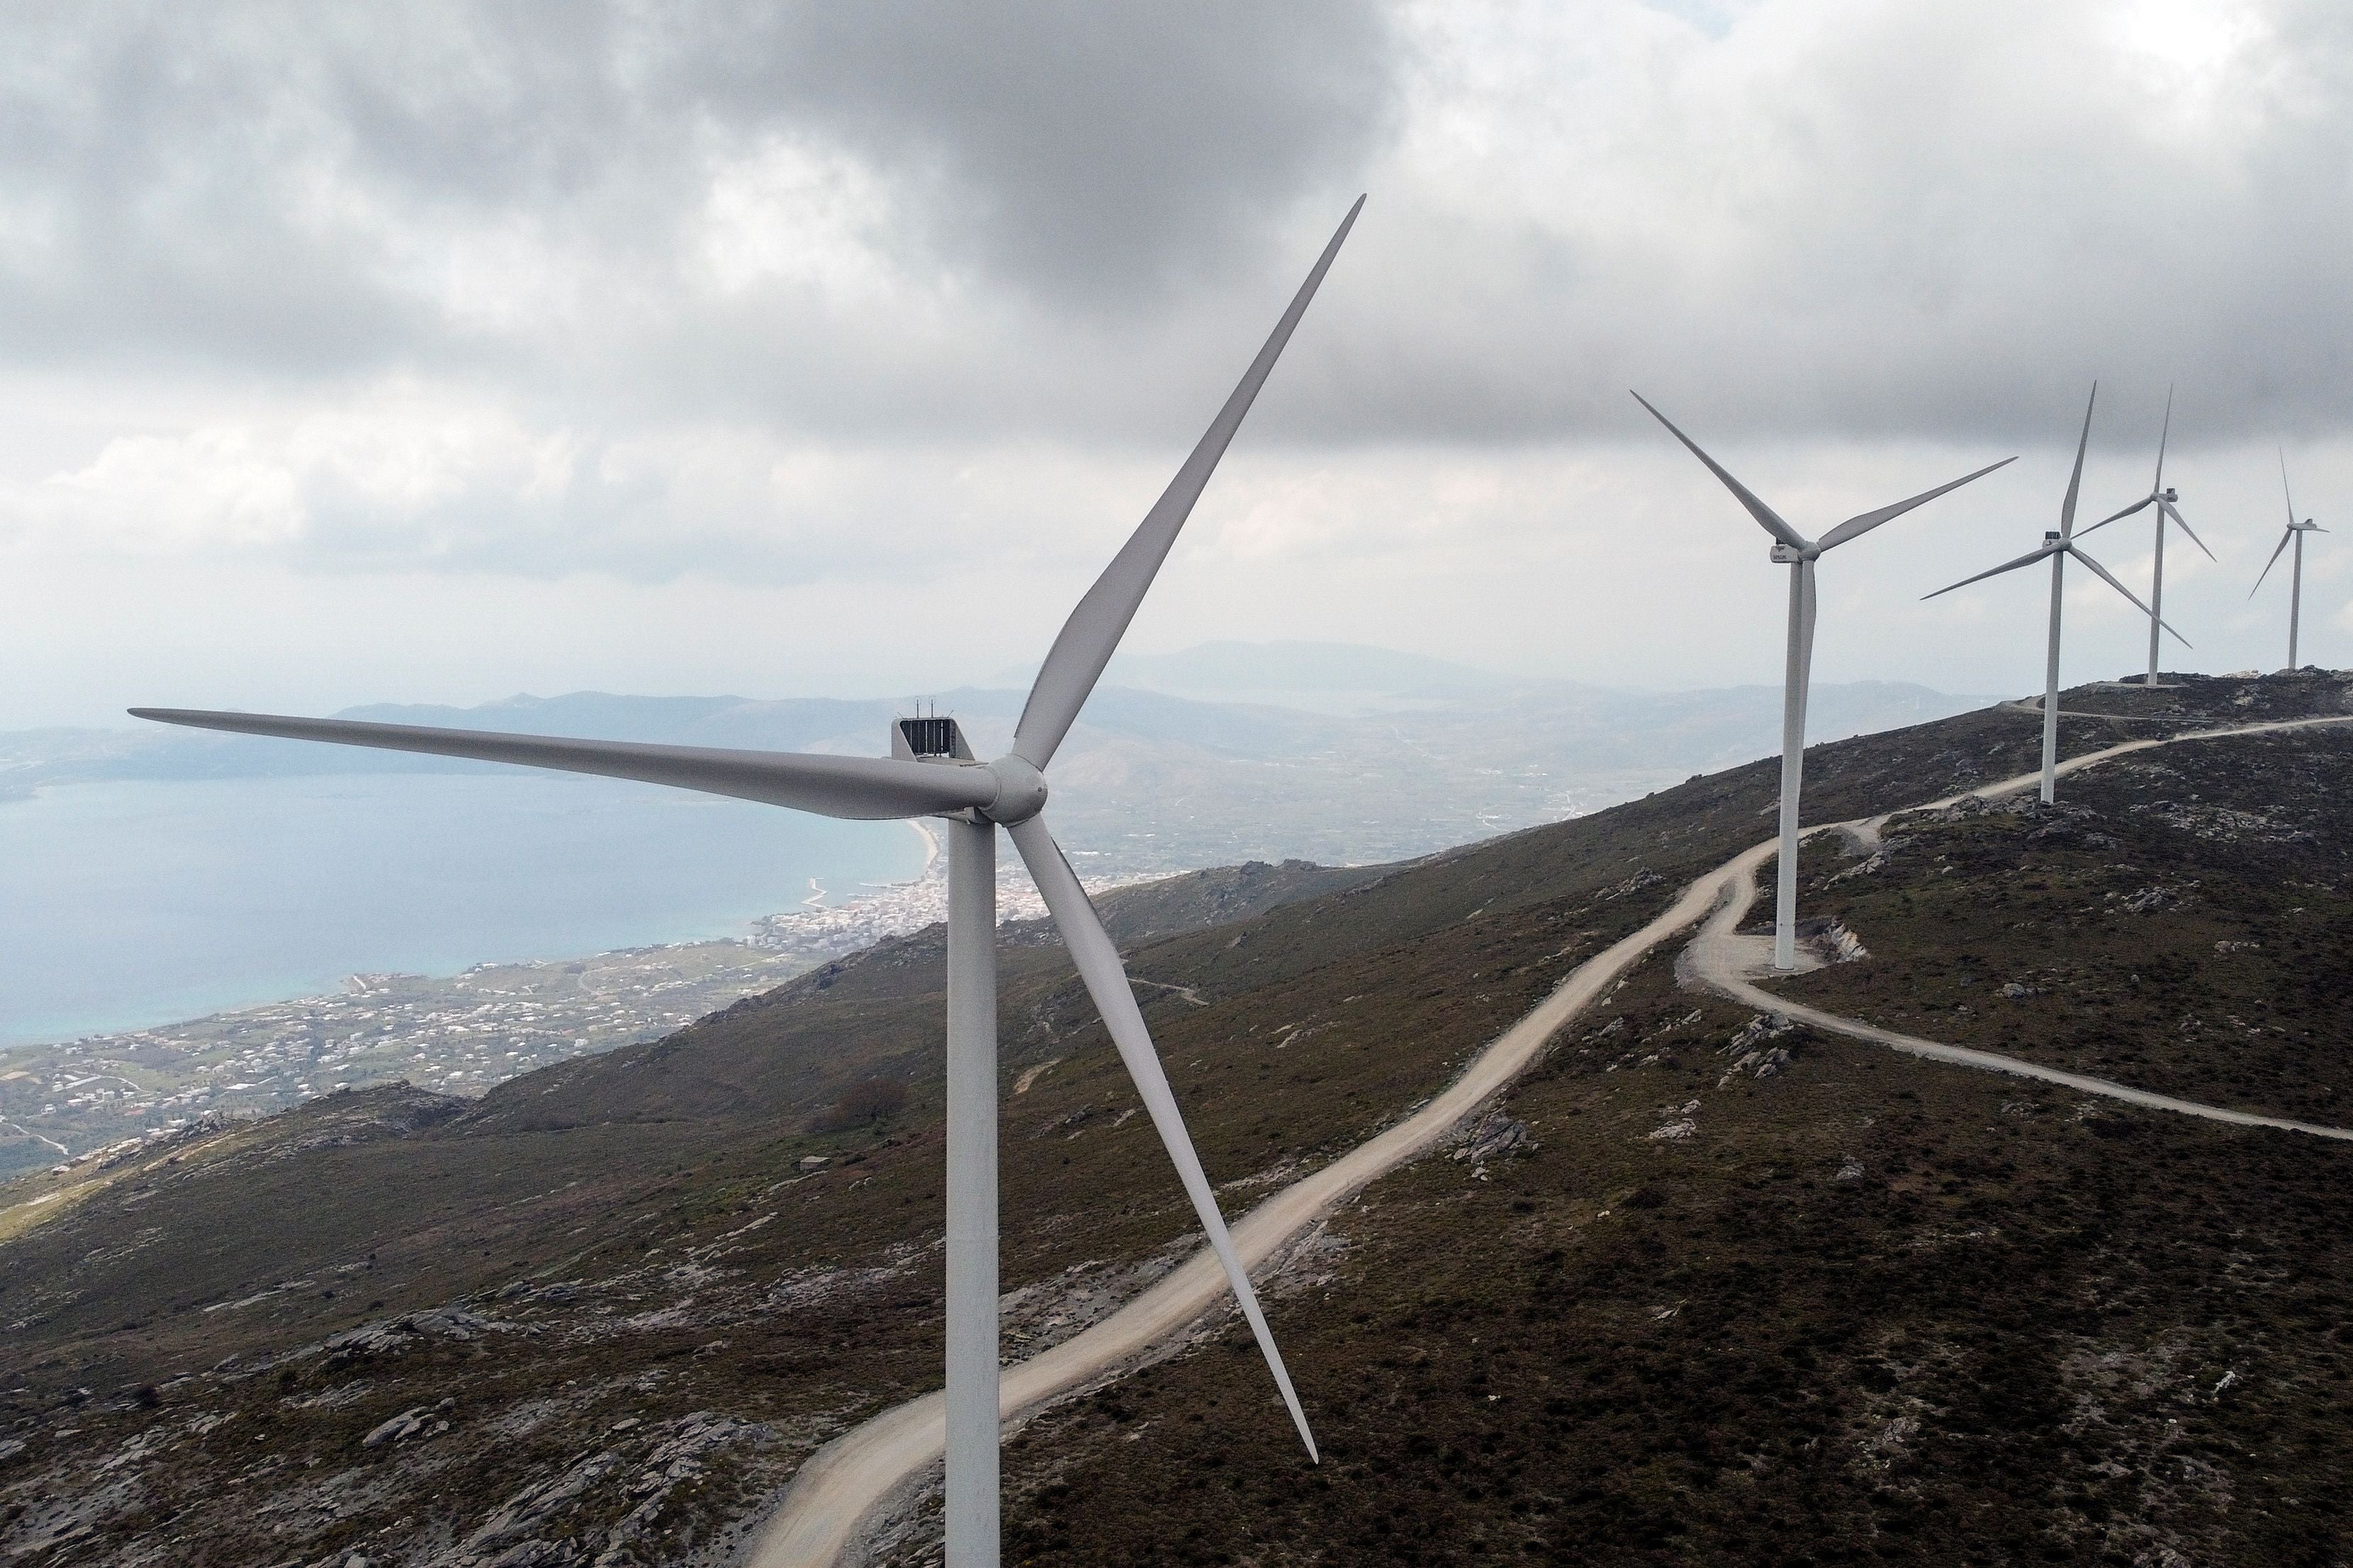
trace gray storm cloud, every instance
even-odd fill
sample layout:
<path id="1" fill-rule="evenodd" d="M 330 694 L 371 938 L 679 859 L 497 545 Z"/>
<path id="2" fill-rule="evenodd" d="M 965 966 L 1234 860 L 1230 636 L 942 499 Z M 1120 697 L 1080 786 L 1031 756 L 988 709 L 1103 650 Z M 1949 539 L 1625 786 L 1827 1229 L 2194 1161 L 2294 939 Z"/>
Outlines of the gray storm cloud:
<path id="1" fill-rule="evenodd" d="M 1154 5 L 703 4 L 16 8 L 0 26 L 0 359 L 21 431 L 0 455 L 0 540 L 53 552 L 238 552 L 311 569 L 818 582 L 859 571 L 939 578 L 980 560 L 1063 563 L 1150 500 L 1357 189 L 1372 204 L 1235 452 L 1297 501 L 1248 508 L 1267 540 L 1388 540 L 1522 529 L 1547 506 L 1527 477 L 1630 453 L 1679 473 L 1625 390 L 1639 385 L 1704 441 L 1857 453 L 2055 451 L 2094 374 L 2122 434 L 2179 383 L 2177 450 L 2339 438 L 2352 418 L 2353 13 L 2332 0 L 1988 0 L 1964 8 L 1850 0 Z M 1409 501 L 1420 469 L 1500 509 Z M 1476 477 L 1483 453 L 1521 464 L 1508 483 Z"/>
<path id="2" fill-rule="evenodd" d="M 404 370 L 476 382 L 597 420 L 733 419 L 842 439 L 1029 436 L 1163 443 L 1226 374 L 1223 362 L 1359 184 L 1376 199 L 1267 433 L 1288 440 L 1525 442 L 1625 434 L 1636 380 L 1727 432 L 2044 439 L 2022 415 L 2097 372 L 2197 385 L 2191 442 L 2259 430 L 2334 431 L 2347 419 L 2353 14 L 2331 2 L 1924 7 L 1820 0 L 1716 7 L 1186 6 L 716 4 L 669 5 L 130 6 L 12 13 L 0 120 L 0 353 L 21 365 L 102 363 L 306 384 Z"/>
<path id="3" fill-rule="evenodd" d="M 1006 300 L 1012 311 L 1135 318 L 1166 311 L 1169 294 L 1229 280 L 1238 256 L 1254 261 L 1303 189 L 1346 186 L 1387 120 L 1397 52 L 1384 16 L 1353 0 L 1113 8 L 1054 0 L 978 7 L 934 4 L 334 7 L 132 5 L 99 11 L 16 12 L 7 23 L 0 149 L 10 237 L 1 240 L 0 349 L 19 361 L 190 359 L 266 374 L 331 375 L 416 363 L 453 371 L 525 361 L 643 355 L 681 375 L 733 366 L 696 347 L 762 313 L 805 331 L 826 309 L 806 290 L 719 288 L 696 267 L 715 190 L 779 146 L 856 164 L 888 198 L 862 218 L 875 270 Z M 829 380 L 855 374 L 845 331 Z M 902 329 L 865 321 L 868 339 Z"/>

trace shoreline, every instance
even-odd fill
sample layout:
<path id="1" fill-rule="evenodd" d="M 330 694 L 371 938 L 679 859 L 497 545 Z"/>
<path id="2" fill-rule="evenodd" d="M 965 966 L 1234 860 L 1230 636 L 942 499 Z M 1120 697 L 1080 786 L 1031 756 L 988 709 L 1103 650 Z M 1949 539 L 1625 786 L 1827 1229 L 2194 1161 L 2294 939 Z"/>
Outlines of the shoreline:
<path id="1" fill-rule="evenodd" d="M 818 878 L 807 879 L 811 892 L 787 906 L 744 921 L 734 934 L 621 945 L 579 953 L 541 958 L 484 959 L 445 973 L 396 971 L 352 972 L 328 986 L 306 991 L 293 987 L 273 996 L 193 1012 L 153 1023 L 112 1026 L 26 1040 L 0 1043 L 0 1059 L 17 1053 L 55 1050 L 209 1024 L 229 1024 L 245 1016 L 337 1000 L 351 993 L 353 982 L 394 977 L 429 984 L 450 984 L 487 970 L 558 970 L 568 964 L 589 963 L 661 952 L 731 946 L 744 949 L 751 958 L 781 957 L 782 946 L 761 939 L 786 922 L 810 916 L 854 916 L 871 910 L 879 914 L 889 894 L 916 891 L 937 879 L 944 868 L 944 846 L 937 832 L 921 818 L 904 819 L 924 845 L 924 862 L 913 877 L 888 882 L 862 882 L 839 903 L 830 902 Z M 891 929 L 873 932 L 875 938 L 889 934 L 907 920 L 905 915 L 875 922 Z"/>
<path id="2" fill-rule="evenodd" d="M 925 861 L 916 881 L 931 879 L 943 853 L 943 846 L 939 836 L 923 817 L 904 818 L 907 825 L 923 840 L 925 847 Z"/>
<path id="3" fill-rule="evenodd" d="M 351 973 L 401 971 L 447 978 L 486 963 L 570 962 L 604 952 L 746 938 L 765 917 L 797 907 L 816 874 L 838 904 L 852 889 L 920 877 L 930 855 L 887 823 L 842 822 L 720 800 L 640 798 L 598 781 L 418 774 L 92 782 L 9 803 L 0 845 L 11 869 L 0 977 L 0 1050 L 52 1046 L 332 993 Z"/>

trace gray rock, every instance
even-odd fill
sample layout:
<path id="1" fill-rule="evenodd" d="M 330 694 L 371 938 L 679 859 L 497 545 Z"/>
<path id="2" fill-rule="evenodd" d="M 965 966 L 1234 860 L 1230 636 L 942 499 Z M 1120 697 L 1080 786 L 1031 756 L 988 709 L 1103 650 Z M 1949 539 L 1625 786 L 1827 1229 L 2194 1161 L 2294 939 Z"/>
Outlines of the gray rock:
<path id="1" fill-rule="evenodd" d="M 363 1439 L 363 1448 L 371 1448 L 408 1436 L 422 1428 L 430 1415 L 430 1407 L 417 1406 L 389 1418 L 368 1433 Z"/>

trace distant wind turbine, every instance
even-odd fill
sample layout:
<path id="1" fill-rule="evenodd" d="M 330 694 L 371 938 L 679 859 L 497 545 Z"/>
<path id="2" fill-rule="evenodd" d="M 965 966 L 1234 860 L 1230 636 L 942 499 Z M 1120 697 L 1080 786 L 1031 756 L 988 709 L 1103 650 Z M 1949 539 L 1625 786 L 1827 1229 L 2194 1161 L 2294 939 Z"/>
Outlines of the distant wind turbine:
<path id="1" fill-rule="evenodd" d="M 2063 564 L 2071 555 L 2130 601 L 2158 626 L 2189 645 L 2073 541 L 2073 529 L 2092 415 L 2096 399 L 2096 382 L 2087 405 L 2074 464 L 2062 506 L 2059 531 L 2044 532 L 2042 546 L 2031 552 L 1924 596 L 1928 600 L 1973 583 L 2024 567 L 2048 556 L 2052 563 L 2046 680 L 2042 707 L 2042 772 L 2040 799 L 2046 805 L 2055 800 Z"/>
<path id="2" fill-rule="evenodd" d="M 945 1464 L 946 1558 L 952 1568 L 994 1568 L 999 1559 L 999 1369 L 995 833 L 1004 826 L 1038 886 L 1229 1280 L 1311 1459 L 1318 1457 L 1314 1437 L 1184 1124 L 1114 944 L 1041 815 L 1050 793 L 1043 772 L 1076 720 L 1213 471 L 1325 275 L 1364 204 L 1358 197 L 1236 389 L 1133 536 L 1078 605 L 1053 644 L 1034 683 L 1008 754 L 984 764 L 974 758 L 954 718 L 917 717 L 895 721 L 890 759 L 653 745 L 227 712 L 134 709 L 137 717 L 204 728 L 515 763 L 654 783 L 851 819 L 946 817 L 950 852 L 946 1029 L 947 1111 Z"/>
<path id="3" fill-rule="evenodd" d="M 2293 561 L 2287 669 L 2296 669 L 2303 537 L 2307 532 L 2327 531 L 2309 518 L 2297 522 L 2289 489 L 2283 447 L 2280 453 L 2280 462 L 2288 521 L 2281 541 L 2249 595 L 2250 601 L 2292 539 L 2295 545 Z"/>
<path id="4" fill-rule="evenodd" d="M 1795 969 L 1795 907 L 1802 760 L 1816 605 L 1815 562 L 1824 552 L 1848 542 L 1915 508 L 2015 460 L 2009 458 L 1912 498 L 1845 520 L 1817 541 L 1808 541 L 1636 392 L 1635 399 L 1709 468 L 1775 541 L 1768 559 L 1791 567 L 1786 664 L 1779 828 L 1780 837 L 1774 965 L 1784 972 Z"/>
<path id="5" fill-rule="evenodd" d="M 2145 685 L 2158 686 L 2167 520 L 2170 518 L 2211 562 L 2214 558 L 2177 509 L 2178 492 L 2164 486 L 2162 479 L 2173 391 L 2169 385 L 2152 491 L 2145 498 L 2084 528 L 2085 534 L 2147 508 L 2155 508 L 2155 531 L 2151 595 L 2147 608 L 2149 616 L 2148 661 Z"/>

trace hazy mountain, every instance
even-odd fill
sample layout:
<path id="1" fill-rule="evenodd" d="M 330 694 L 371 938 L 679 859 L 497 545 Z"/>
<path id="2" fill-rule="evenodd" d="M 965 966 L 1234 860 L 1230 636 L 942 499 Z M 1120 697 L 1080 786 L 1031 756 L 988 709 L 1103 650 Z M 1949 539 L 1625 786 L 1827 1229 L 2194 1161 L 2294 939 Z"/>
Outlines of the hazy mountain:
<path id="1" fill-rule="evenodd" d="M 1396 858 L 1630 799 L 1690 775 L 1778 751 L 1779 691 L 1759 686 L 1657 694 L 1505 677 L 1395 650 L 1344 644 L 1225 642 L 1166 655 L 1120 656 L 1085 709 L 1055 771 L 1058 831 L 1095 873 L 1165 871 L 1253 858 L 1362 862 Z M 912 710 L 914 699 L 645 697 L 585 692 L 550 698 L 522 695 L 476 707 L 377 704 L 343 710 L 345 718 L 696 745 L 880 753 L 892 716 Z M 0 794 L 100 779 L 180 779 L 344 773 L 480 771 L 485 764 L 147 726 L 127 729 L 0 733 Z M 1818 686 L 1811 707 L 1815 740 L 1871 732 L 1969 710 L 1986 701 L 1895 682 Z M 1000 688 L 964 688 L 923 698 L 961 719 L 983 755 L 1008 745 L 1027 687 L 1018 679 Z"/>
<path id="2" fill-rule="evenodd" d="M 1349 715 L 1420 706 L 1530 686 L 1566 688 L 1574 683 L 1512 677 L 1409 652 L 1366 645 L 1292 640 L 1263 642 L 1220 640 L 1166 654 L 1118 653 L 1106 670 L 1106 679 L 1119 685 L 1209 700 L 1240 701 Z M 1026 689 L 1038 668 L 1033 663 L 999 671 L 998 681 Z"/>

